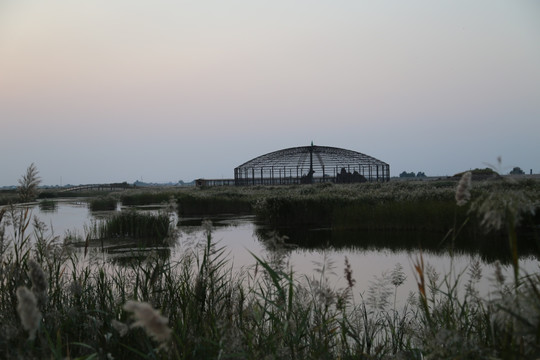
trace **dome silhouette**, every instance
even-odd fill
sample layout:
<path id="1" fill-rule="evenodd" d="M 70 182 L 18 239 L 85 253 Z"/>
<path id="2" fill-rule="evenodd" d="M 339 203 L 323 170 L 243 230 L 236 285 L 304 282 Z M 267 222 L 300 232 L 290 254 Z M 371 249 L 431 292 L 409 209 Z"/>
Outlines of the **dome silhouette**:
<path id="1" fill-rule="evenodd" d="M 334 147 L 310 145 L 312 146 L 295 147 L 279 150 L 262 155 L 246 162 L 234 169 L 235 179 L 235 185 L 267 185 L 313 183 L 327 182 L 344 183 L 383 181 L 390 181 L 390 168 L 388 164 L 371 156 L 355 151 Z"/>

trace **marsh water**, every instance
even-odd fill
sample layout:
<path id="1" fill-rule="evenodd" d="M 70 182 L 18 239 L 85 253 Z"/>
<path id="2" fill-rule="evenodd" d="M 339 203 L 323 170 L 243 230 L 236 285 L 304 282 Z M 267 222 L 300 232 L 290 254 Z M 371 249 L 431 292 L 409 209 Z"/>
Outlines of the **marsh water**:
<path id="1" fill-rule="evenodd" d="M 211 239 L 225 249 L 230 266 L 239 271 L 250 268 L 256 264 L 255 256 L 266 259 L 274 255 L 281 257 L 288 268 L 292 268 L 296 278 L 309 277 L 320 278 L 323 267 L 323 275 L 337 289 L 346 285 L 344 270 L 346 257 L 351 266 L 357 294 L 361 294 L 400 264 L 406 276 L 406 281 L 398 290 L 398 296 L 403 299 L 412 291 L 417 290 L 412 264 L 421 256 L 427 266 L 438 273 L 441 281 L 446 274 L 461 275 L 463 284 L 468 280 L 471 265 L 478 261 L 482 269 L 482 279 L 479 284 L 480 293 L 488 297 L 494 276 L 496 260 L 502 262 L 503 269 L 510 280 L 511 268 L 508 261 L 508 254 L 499 254 L 505 245 L 494 243 L 485 245 L 478 251 L 473 243 L 467 246 L 468 240 L 458 248 L 451 247 L 449 238 L 440 233 L 343 231 L 321 228 L 289 228 L 273 229 L 256 222 L 253 216 L 228 216 L 224 215 L 208 219 L 200 218 L 175 219 L 177 235 L 165 254 L 173 259 L 180 256 L 190 245 L 205 242 L 207 238 L 208 224 L 205 220 L 211 220 Z M 85 229 L 94 221 L 110 215 L 115 211 L 91 213 L 84 199 L 56 201 L 53 206 L 34 205 L 31 212 L 48 226 L 50 232 L 62 239 L 69 234 L 79 234 L 84 238 Z M 527 273 L 536 273 L 539 269 L 538 257 L 532 253 L 521 257 L 520 265 Z M 120 246 L 106 255 L 119 264 L 129 260 L 129 245 L 123 250 Z M 153 208 L 137 211 L 160 211 Z M 121 211 L 120 205 L 116 211 Z"/>

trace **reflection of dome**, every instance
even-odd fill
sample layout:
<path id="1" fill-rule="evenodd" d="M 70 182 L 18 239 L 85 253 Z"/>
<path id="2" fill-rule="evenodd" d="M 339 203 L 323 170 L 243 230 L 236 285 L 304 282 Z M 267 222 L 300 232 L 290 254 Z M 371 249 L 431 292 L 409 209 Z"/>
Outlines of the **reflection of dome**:
<path id="1" fill-rule="evenodd" d="M 388 164 L 370 156 L 357 152 L 340 148 L 313 145 L 309 146 L 289 148 L 269 153 L 255 158 L 235 168 L 235 185 L 254 185 L 263 184 L 267 185 L 330 182 L 390 181 L 390 168 Z"/>

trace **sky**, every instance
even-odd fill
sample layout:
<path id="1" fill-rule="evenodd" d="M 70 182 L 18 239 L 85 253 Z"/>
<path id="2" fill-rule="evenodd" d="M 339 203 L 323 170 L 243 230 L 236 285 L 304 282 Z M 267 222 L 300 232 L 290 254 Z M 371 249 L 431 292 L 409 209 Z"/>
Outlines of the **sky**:
<path id="1" fill-rule="evenodd" d="M 144 181 L 149 182 L 190 181 L 197 178 L 234 178 L 234 168 L 254 157 L 285 148 L 310 145 L 333 146 L 361 152 L 389 163 L 392 177 L 402 172 L 424 172 L 429 176 L 443 176 L 492 165 L 505 174 L 517 165 L 527 172 L 540 173 L 540 2 L 536 0 L 407 0 L 208 0 L 180 1 L 106 0 L 79 1 L 61 0 L 0 0 L 0 186 L 14 185 L 31 163 L 36 164 L 44 185 L 54 185 Z"/>

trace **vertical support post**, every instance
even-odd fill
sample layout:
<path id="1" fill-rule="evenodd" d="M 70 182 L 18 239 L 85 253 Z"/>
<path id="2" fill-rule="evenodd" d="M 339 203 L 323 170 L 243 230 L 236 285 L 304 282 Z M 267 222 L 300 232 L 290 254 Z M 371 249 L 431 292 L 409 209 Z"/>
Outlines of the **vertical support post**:
<path id="1" fill-rule="evenodd" d="M 308 175 L 308 179 L 310 183 L 313 183 L 313 151 L 314 145 L 313 147 L 313 142 L 311 143 L 310 152 L 310 169 Z"/>

